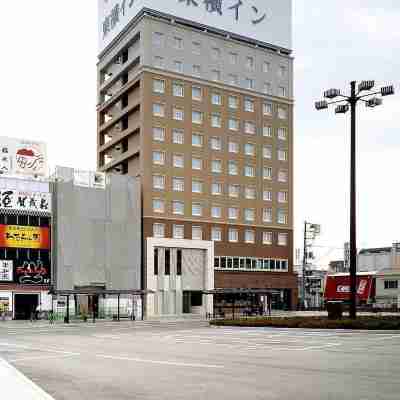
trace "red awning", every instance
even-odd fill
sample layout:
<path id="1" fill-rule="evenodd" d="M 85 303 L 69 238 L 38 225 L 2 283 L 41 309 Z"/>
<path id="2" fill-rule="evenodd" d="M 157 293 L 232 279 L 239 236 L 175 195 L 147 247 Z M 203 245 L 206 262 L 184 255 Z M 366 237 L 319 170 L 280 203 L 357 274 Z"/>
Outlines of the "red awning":
<path id="1" fill-rule="evenodd" d="M 342 276 L 328 275 L 326 280 L 326 284 L 324 296 L 326 301 L 341 300 L 350 300 L 350 275 Z M 357 299 L 360 301 L 367 301 L 373 293 L 372 294 L 373 284 L 373 275 L 368 275 L 366 276 L 357 276 Z"/>

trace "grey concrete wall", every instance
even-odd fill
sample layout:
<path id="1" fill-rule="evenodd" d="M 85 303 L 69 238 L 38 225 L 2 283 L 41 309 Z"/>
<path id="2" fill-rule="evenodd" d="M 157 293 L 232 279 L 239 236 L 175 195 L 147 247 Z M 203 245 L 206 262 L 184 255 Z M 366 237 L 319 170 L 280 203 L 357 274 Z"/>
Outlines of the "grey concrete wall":
<path id="1" fill-rule="evenodd" d="M 74 186 L 71 180 L 67 179 L 69 170 L 63 170 L 65 181 L 56 183 L 56 193 L 57 213 L 54 220 L 57 224 L 56 237 L 54 241 L 56 248 L 56 281 L 57 289 L 72 289 L 76 286 L 83 286 L 104 284 L 107 289 L 140 289 L 141 281 L 141 233 L 140 188 L 138 180 L 130 176 L 108 175 L 106 189 L 100 189 Z"/>

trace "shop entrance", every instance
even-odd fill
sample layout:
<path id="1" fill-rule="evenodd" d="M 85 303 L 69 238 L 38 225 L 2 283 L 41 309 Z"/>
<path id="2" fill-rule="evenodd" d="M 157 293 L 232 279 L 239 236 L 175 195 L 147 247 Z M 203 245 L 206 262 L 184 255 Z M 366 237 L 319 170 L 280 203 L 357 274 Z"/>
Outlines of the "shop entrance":
<path id="1" fill-rule="evenodd" d="M 201 313 L 202 305 L 203 305 L 202 300 L 202 292 L 198 291 L 184 291 L 183 294 L 183 313 L 192 313 L 197 314 Z"/>
<path id="2" fill-rule="evenodd" d="M 14 300 L 15 320 L 27 320 L 31 318 L 31 313 L 36 311 L 36 308 L 39 303 L 39 294 L 15 294 Z"/>

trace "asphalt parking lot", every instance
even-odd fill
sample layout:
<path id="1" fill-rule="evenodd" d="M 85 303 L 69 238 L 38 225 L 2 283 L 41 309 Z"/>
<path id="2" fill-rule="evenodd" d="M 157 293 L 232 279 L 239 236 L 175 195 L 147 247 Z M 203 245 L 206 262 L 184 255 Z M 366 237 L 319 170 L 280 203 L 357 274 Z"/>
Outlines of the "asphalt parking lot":
<path id="1" fill-rule="evenodd" d="M 58 325 L 49 325 L 42 322 L 30 323 L 0 323 L 0 356 L 57 400 L 94 400 L 127 399 L 131 400 L 222 399 L 251 399 L 364 400 L 398 400 L 400 391 L 400 334 L 393 332 L 329 331 L 274 329 L 268 328 L 225 328 L 209 327 L 205 322 L 134 322 Z"/>

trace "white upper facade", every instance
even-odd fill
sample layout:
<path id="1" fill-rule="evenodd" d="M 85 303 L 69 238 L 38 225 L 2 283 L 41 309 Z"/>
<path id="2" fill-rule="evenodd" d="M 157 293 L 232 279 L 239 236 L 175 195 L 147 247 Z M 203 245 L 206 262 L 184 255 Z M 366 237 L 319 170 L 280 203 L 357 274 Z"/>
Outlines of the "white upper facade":
<path id="1" fill-rule="evenodd" d="M 262 0 L 98 0 L 98 23 L 99 53 L 103 52 L 106 48 L 143 9 L 149 9 L 163 13 L 176 18 L 194 22 L 206 26 L 269 44 L 289 50 L 292 48 L 292 0 L 272 0 L 268 1 Z"/>

